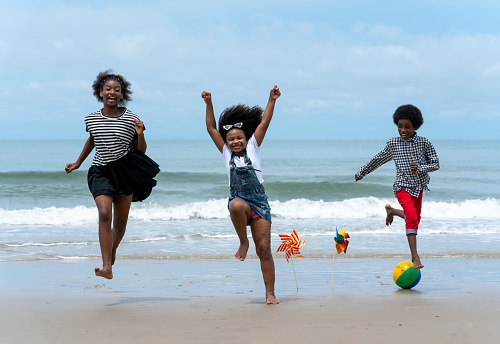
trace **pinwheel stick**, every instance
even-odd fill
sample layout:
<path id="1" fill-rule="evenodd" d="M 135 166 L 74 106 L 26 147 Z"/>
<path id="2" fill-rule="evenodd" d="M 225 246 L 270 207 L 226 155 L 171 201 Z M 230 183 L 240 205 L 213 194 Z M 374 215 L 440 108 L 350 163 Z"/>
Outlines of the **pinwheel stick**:
<path id="1" fill-rule="evenodd" d="M 334 278 L 333 280 L 334 275 L 334 271 L 335 257 L 335 252 L 333 255 L 332 273 L 332 281 L 331 288 L 333 291 L 333 284 Z"/>
<path id="2" fill-rule="evenodd" d="M 295 280 L 297 289 L 298 292 L 298 285 L 297 280 L 296 273 L 294 268 L 293 259 L 294 258 L 290 257 L 291 260 L 294 273 Z"/>

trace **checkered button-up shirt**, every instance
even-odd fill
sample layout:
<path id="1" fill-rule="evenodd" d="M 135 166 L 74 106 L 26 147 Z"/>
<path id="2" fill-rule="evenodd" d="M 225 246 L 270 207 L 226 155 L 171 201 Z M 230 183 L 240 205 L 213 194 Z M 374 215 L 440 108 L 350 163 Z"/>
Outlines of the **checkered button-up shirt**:
<path id="1" fill-rule="evenodd" d="M 430 180 L 428 173 L 439 169 L 439 159 L 433 146 L 428 139 L 418 136 L 416 132 L 411 138 L 404 140 L 400 137 L 393 137 L 387 143 L 384 149 L 372 158 L 368 163 L 361 167 L 356 176 L 363 177 L 390 160 L 394 160 L 396 167 L 396 179 L 393 186 L 394 193 L 404 189 L 414 197 L 418 197 L 421 190 L 428 190 L 427 185 Z M 416 172 L 411 172 L 410 163 L 417 163 L 418 167 Z"/>

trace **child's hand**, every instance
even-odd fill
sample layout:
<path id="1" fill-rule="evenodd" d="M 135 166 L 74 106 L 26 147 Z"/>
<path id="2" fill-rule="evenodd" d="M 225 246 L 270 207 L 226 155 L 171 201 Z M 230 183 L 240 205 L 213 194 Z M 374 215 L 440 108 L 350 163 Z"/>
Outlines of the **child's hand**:
<path id="1" fill-rule="evenodd" d="M 65 170 L 66 174 L 70 173 L 74 170 L 78 169 L 80 166 L 80 164 L 76 163 L 69 163 L 65 166 Z"/>
<path id="2" fill-rule="evenodd" d="M 275 100 L 281 96 L 281 93 L 276 84 L 272 89 L 270 93 L 270 99 Z"/>
<path id="3" fill-rule="evenodd" d="M 143 134 L 144 126 L 143 122 L 134 118 L 135 124 L 135 129 L 138 135 L 142 135 Z"/>
<path id="4" fill-rule="evenodd" d="M 211 93 L 206 91 L 203 91 L 201 95 L 201 96 L 204 100 L 207 105 L 211 104 Z"/>
<path id="5" fill-rule="evenodd" d="M 357 176 L 359 175 L 355 174 L 355 182 L 356 182 L 362 179 L 364 177 L 360 176 Z"/>
<path id="6" fill-rule="evenodd" d="M 418 164 L 416 163 L 412 163 L 410 164 L 411 172 L 417 172 L 418 166 Z"/>

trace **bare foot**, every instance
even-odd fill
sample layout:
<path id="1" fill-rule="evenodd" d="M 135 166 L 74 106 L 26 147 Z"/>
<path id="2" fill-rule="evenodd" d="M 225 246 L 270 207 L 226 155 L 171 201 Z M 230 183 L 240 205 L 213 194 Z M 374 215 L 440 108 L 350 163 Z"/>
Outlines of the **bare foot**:
<path id="1" fill-rule="evenodd" d="M 417 255 L 417 257 L 412 259 L 413 264 L 413 268 L 416 269 L 422 269 L 424 266 L 421 262 L 419 257 Z"/>
<path id="2" fill-rule="evenodd" d="M 276 298 L 274 294 L 268 294 L 266 297 L 266 303 L 269 305 L 279 304 L 279 302 Z"/>
<path id="3" fill-rule="evenodd" d="M 241 261 L 244 261 L 246 257 L 249 246 L 249 245 L 248 241 L 246 244 L 240 244 L 240 246 L 238 250 L 235 255 L 236 258 Z"/>
<path id="4" fill-rule="evenodd" d="M 388 226 L 392 224 L 393 220 L 394 212 L 393 213 L 394 209 L 388 204 L 386 204 L 385 207 L 387 213 L 386 222 L 386 226 Z"/>
<path id="5" fill-rule="evenodd" d="M 113 277 L 113 275 L 111 269 L 105 269 L 95 268 L 95 275 L 101 277 L 103 277 L 107 279 L 112 279 Z"/>

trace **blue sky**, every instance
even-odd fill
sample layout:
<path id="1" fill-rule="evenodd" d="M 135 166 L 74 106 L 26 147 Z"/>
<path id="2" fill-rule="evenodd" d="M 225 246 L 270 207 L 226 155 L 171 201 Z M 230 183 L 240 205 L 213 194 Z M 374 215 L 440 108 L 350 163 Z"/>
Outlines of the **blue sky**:
<path id="1" fill-rule="evenodd" d="M 418 133 L 431 139 L 500 139 L 500 25 L 498 21 L 499 1 L 346 1 L 117 1 L 3 1 L 0 5 L 0 125 L 0 139 L 47 139 L 86 138 L 83 116 L 100 108 L 92 93 L 91 84 L 98 72 L 111 68 L 132 82 L 133 100 L 127 106 L 142 118 L 147 128 L 147 139 L 208 139 L 204 124 L 204 104 L 200 96 L 203 89 L 212 92 L 216 114 L 231 105 L 239 103 L 265 106 L 270 88 L 276 83 L 282 91 L 268 135 L 272 139 L 385 139 L 398 134 L 390 116 L 398 106 L 410 103 L 422 109 L 425 122 Z"/>

